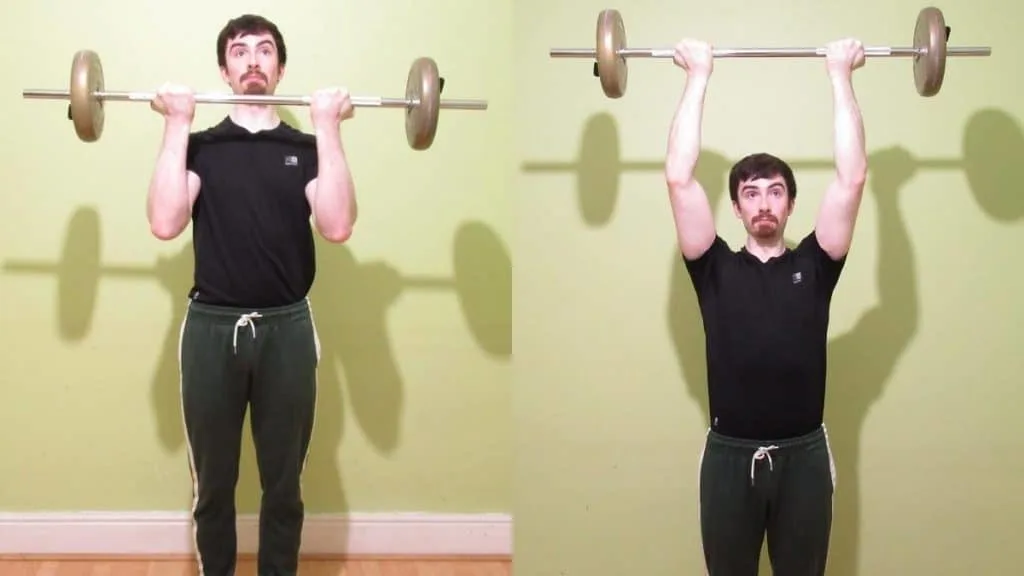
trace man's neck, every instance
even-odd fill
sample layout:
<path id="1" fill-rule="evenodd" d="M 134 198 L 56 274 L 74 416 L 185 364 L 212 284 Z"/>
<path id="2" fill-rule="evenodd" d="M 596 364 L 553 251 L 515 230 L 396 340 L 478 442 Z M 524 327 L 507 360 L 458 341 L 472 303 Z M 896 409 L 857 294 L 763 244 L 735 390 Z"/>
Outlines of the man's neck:
<path id="1" fill-rule="evenodd" d="M 240 105 L 234 105 L 229 115 L 233 122 L 253 133 L 264 130 L 271 130 L 277 127 L 281 121 L 278 115 L 275 107 L 264 105 Z"/>
<path id="2" fill-rule="evenodd" d="M 786 251 L 785 239 L 780 235 L 778 237 L 764 238 L 760 238 L 748 236 L 745 246 L 747 252 L 753 255 L 762 262 L 781 255 Z"/>

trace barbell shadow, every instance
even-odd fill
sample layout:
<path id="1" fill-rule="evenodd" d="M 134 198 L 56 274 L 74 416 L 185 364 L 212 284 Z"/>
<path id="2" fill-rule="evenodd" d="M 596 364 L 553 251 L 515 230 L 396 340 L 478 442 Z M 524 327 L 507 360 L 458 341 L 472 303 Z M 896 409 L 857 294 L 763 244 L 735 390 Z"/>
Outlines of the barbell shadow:
<path id="1" fill-rule="evenodd" d="M 359 263 L 348 245 L 328 244 L 317 237 L 318 278 L 310 295 L 321 347 L 315 430 L 304 480 L 307 507 L 324 512 L 348 511 L 337 462 L 343 429 L 342 383 L 348 387 L 352 411 L 365 436 L 379 453 L 389 454 L 399 445 L 402 402 L 402 378 L 391 349 L 386 329 L 387 311 L 400 295 L 420 289 L 448 290 L 458 299 L 469 331 L 483 352 L 502 361 L 511 357 L 511 264 L 509 254 L 497 235 L 484 223 L 466 222 L 455 233 L 453 262 L 456 277 L 418 276 L 404 277 L 385 263 Z M 100 215 L 91 207 L 82 207 L 71 216 L 61 259 L 57 262 L 5 262 L 7 272 L 56 276 L 60 298 L 57 304 L 62 338 L 77 340 L 85 338 L 90 330 L 100 280 L 110 278 L 156 281 L 167 294 L 173 320 L 167 326 L 151 392 L 158 437 L 169 453 L 184 448 L 179 396 L 178 341 L 193 270 L 193 248 L 190 241 L 175 255 L 159 258 L 153 266 L 102 264 Z M 248 421 L 243 440 L 237 496 L 240 513 L 256 513 L 261 491 Z M 338 533 L 335 546 L 345 546 L 347 535 Z"/>
<path id="2" fill-rule="evenodd" d="M 911 158 L 917 168 L 963 172 L 970 191 L 977 205 L 992 220 L 1005 223 L 1017 222 L 1024 217 L 1024 195 L 1017 193 L 1021 185 L 1010 179 L 1024 155 L 1024 132 L 1019 121 L 1002 109 L 986 108 L 973 113 L 968 120 L 961 139 L 961 157 L 941 158 Z M 569 161 L 528 161 L 521 168 L 526 173 L 575 175 L 576 179 L 576 192 L 583 223 L 593 227 L 607 225 L 614 213 L 620 194 L 620 182 L 623 175 L 629 173 L 659 172 L 664 170 L 664 160 L 629 160 L 622 157 L 617 125 L 613 115 L 599 112 L 589 117 L 584 127 L 577 159 Z M 706 189 L 711 178 L 724 180 L 734 162 L 721 153 L 705 148 L 701 153 L 698 169 Z M 785 158 L 795 170 L 833 170 L 834 164 L 830 159 Z M 874 170 L 873 162 L 869 161 L 869 172 Z"/>
<path id="3" fill-rule="evenodd" d="M 881 397 L 899 361 L 918 331 L 920 310 L 914 253 L 904 218 L 900 212 L 898 194 L 919 168 L 919 164 L 904 149 L 894 148 L 874 152 L 868 189 L 875 199 L 878 225 L 877 271 L 879 301 L 863 314 L 850 331 L 830 338 L 825 419 L 837 471 L 834 514 L 828 572 L 837 576 L 854 576 L 860 573 L 859 563 L 861 514 L 860 457 L 863 424 L 872 407 Z M 677 246 L 672 244 L 671 285 L 667 309 L 668 327 L 683 377 L 690 395 L 699 406 L 707 428 L 708 403 L 703 325 L 692 284 L 684 266 Z M 771 574 L 766 547 L 762 551 L 761 574 Z M 723 185 L 707 189 L 716 200 L 728 192 Z M 849 258 L 859 258 L 856 238 Z M 810 230 L 791 230 L 790 235 L 802 237 Z M 835 298 L 843 298 L 845 290 L 841 281 Z M 804 209 L 818 209 L 805 204 Z"/>

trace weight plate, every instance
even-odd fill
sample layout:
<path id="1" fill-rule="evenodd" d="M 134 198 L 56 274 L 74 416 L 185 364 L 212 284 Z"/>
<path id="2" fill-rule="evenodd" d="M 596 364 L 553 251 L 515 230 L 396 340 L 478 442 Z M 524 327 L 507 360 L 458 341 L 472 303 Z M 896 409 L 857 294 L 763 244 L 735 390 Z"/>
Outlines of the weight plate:
<path id="1" fill-rule="evenodd" d="M 407 81 L 406 98 L 418 102 L 418 104 L 406 109 L 405 127 L 408 144 L 415 150 L 425 150 L 431 146 L 436 133 L 438 122 L 440 98 L 440 76 L 436 62 L 429 57 L 422 57 L 415 60 L 410 69 Z"/>
<path id="2" fill-rule="evenodd" d="M 913 60 L 914 79 L 917 92 L 922 96 L 927 97 L 933 96 L 939 92 L 943 84 L 946 58 L 947 39 L 946 34 L 946 26 L 942 12 L 936 7 L 926 7 L 920 11 L 915 25 L 913 45 L 916 49 L 924 49 L 926 53 L 916 55 Z"/>
<path id="3" fill-rule="evenodd" d="M 627 89 L 628 73 L 626 58 L 618 53 L 626 47 L 626 33 L 621 13 L 614 9 L 606 9 L 601 11 L 598 18 L 596 34 L 596 57 L 598 74 L 603 91 L 608 98 L 621 98 Z"/>
<path id="4" fill-rule="evenodd" d="M 103 90 L 104 86 L 103 70 L 99 55 L 95 51 L 81 50 L 74 54 L 71 70 L 70 83 L 70 114 L 76 134 L 82 141 L 91 142 L 98 140 L 102 134 L 104 126 L 104 111 L 102 102 L 94 97 L 94 93 Z"/>

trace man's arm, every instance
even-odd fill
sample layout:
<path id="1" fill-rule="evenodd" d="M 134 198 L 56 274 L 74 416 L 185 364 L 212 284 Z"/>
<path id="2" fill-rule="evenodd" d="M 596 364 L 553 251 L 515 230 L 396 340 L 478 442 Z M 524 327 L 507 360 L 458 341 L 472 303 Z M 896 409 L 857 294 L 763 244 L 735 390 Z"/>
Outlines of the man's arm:
<path id="1" fill-rule="evenodd" d="M 867 157 L 863 122 L 852 84 L 852 71 L 863 64 L 863 52 L 859 43 L 851 41 L 833 43 L 831 49 L 837 62 L 830 63 L 830 77 L 832 86 L 834 113 L 834 148 L 836 176 L 827 189 L 822 202 L 815 227 L 818 243 L 833 260 L 838 260 L 846 256 L 850 248 L 867 175 Z"/>
<path id="2" fill-rule="evenodd" d="M 306 193 L 311 209 L 315 228 L 326 240 L 336 243 L 343 243 L 350 238 L 357 216 L 357 205 L 355 197 L 355 187 L 341 140 L 339 124 L 332 124 L 315 128 L 317 163 L 317 175 L 306 185 Z"/>
<path id="3" fill-rule="evenodd" d="M 310 111 L 314 129 L 316 146 L 317 174 L 306 186 L 306 194 L 310 207 L 314 226 L 321 236 L 333 243 L 345 243 L 351 236 L 358 213 L 355 195 L 355 187 L 341 139 L 341 122 L 353 116 L 354 110 L 347 90 L 340 88 L 329 88 L 316 91 Z"/>
<path id="4" fill-rule="evenodd" d="M 688 260 L 695 260 L 704 254 L 712 244 L 716 236 L 714 217 L 705 191 L 694 175 L 702 144 L 702 118 L 707 87 L 711 71 L 710 50 L 706 44 L 683 41 L 676 50 L 676 62 L 687 71 L 686 85 L 673 119 L 669 137 L 665 173 L 679 246 L 684 258 Z"/>
<path id="5" fill-rule="evenodd" d="M 176 238 L 187 226 L 191 218 L 191 211 L 200 189 L 201 184 L 199 176 L 187 169 L 187 159 L 190 131 L 190 121 L 169 118 L 165 123 L 162 143 L 150 181 L 147 200 L 147 216 L 152 234 L 162 240 L 170 240 Z"/>

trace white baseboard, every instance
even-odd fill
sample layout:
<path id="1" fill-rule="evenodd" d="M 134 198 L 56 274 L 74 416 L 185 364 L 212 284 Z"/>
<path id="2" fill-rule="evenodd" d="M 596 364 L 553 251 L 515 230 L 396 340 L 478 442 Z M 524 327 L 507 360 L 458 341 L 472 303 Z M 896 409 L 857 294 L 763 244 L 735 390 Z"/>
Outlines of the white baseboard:
<path id="1" fill-rule="evenodd" d="M 303 533 L 302 554 L 415 556 L 510 556 L 512 552 L 512 517 L 506 514 L 353 513 L 345 515 L 307 515 Z M 141 512 L 0 513 L 0 554 L 62 555 L 67 554 L 144 555 L 190 555 L 194 553 L 192 525 L 187 512 Z M 256 515 L 240 515 L 238 522 L 238 550 L 240 554 L 249 554 L 257 551 L 258 525 Z"/>

